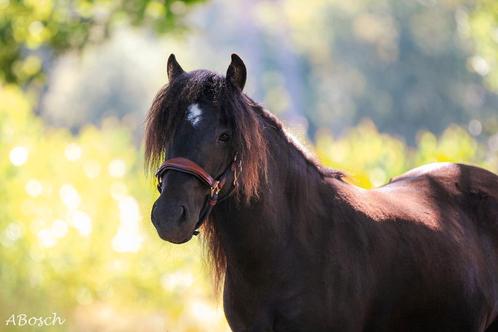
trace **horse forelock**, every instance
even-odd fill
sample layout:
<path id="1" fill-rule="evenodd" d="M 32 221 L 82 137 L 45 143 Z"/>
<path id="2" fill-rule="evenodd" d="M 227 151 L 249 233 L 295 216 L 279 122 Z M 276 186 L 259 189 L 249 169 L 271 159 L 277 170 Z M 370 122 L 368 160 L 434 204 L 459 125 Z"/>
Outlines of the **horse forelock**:
<path id="1" fill-rule="evenodd" d="M 211 102 L 222 112 L 222 116 L 230 123 L 233 129 L 234 151 L 242 162 L 242 171 L 239 180 L 238 198 L 248 201 L 258 196 L 261 183 L 266 180 L 267 158 L 267 145 L 263 133 L 263 126 L 260 115 L 251 108 L 260 107 L 251 101 L 243 94 L 231 85 L 226 82 L 225 78 L 209 71 L 199 70 L 182 75 L 159 91 L 153 101 L 146 120 L 145 141 L 145 158 L 147 170 L 153 172 L 167 157 L 166 147 L 172 138 L 178 125 L 185 117 L 188 106 L 201 100 Z"/>
<path id="2" fill-rule="evenodd" d="M 208 96 L 219 89 L 221 78 L 214 73 L 204 70 L 200 70 L 184 74 L 177 78 L 173 81 L 161 88 L 155 97 L 150 108 L 146 119 L 145 140 L 145 155 L 146 167 L 148 171 L 153 171 L 166 159 L 166 147 L 174 135 L 176 128 L 186 115 L 187 107 L 202 98 Z"/>

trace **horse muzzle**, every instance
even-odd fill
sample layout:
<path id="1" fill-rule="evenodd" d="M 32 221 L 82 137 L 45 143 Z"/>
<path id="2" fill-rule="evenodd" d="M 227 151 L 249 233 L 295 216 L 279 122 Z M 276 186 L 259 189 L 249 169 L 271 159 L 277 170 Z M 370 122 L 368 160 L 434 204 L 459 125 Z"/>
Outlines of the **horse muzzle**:
<path id="1" fill-rule="evenodd" d="M 177 202 L 169 202 L 161 201 L 160 197 L 154 204 L 152 208 L 151 217 L 152 222 L 155 227 L 157 232 L 161 239 L 172 243 L 179 244 L 187 242 L 192 238 L 194 229 L 196 224 L 196 220 L 190 220 L 188 208 L 184 205 Z"/>

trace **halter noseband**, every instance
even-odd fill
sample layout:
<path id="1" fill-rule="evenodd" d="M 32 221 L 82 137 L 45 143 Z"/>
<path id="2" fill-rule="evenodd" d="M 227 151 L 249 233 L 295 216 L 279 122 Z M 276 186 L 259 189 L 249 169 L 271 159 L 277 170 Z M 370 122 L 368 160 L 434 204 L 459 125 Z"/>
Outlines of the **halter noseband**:
<path id="1" fill-rule="evenodd" d="M 199 219 L 194 230 L 194 236 L 199 233 L 198 229 L 208 217 L 213 207 L 220 201 L 222 201 L 230 196 L 236 189 L 238 178 L 238 173 L 242 170 L 241 161 L 237 159 L 237 153 L 234 157 L 232 162 L 219 177 L 214 178 L 198 164 L 188 159 L 180 157 L 169 159 L 167 160 L 160 166 L 155 175 L 158 180 L 157 189 L 161 194 L 163 181 L 162 179 L 167 171 L 171 170 L 189 174 L 195 177 L 203 183 L 210 187 L 210 193 L 204 206 L 201 211 Z M 233 176 L 232 189 L 224 196 L 219 199 L 219 192 L 223 189 L 229 171 L 232 171 Z"/>

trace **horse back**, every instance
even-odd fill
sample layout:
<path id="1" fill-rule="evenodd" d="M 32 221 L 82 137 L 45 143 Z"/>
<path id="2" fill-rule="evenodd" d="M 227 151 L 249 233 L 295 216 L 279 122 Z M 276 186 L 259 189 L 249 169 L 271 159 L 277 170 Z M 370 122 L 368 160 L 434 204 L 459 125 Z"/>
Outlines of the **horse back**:
<path id="1" fill-rule="evenodd" d="M 415 203 L 420 203 L 436 209 L 447 208 L 462 211 L 468 215 L 472 221 L 498 234 L 498 175 L 481 168 L 464 164 L 444 163 L 434 163 L 416 168 L 390 181 L 386 186 L 378 189 L 382 191 L 394 189 L 393 194 L 406 192 L 415 198 Z"/>
<path id="2" fill-rule="evenodd" d="M 394 179 L 388 184 L 371 192 L 373 202 L 378 201 L 372 206 L 382 206 L 382 214 L 378 219 L 388 218 L 407 221 L 424 225 L 444 241 L 453 242 L 463 250 L 467 251 L 473 248 L 498 262 L 498 176 L 493 173 L 481 168 L 469 165 L 448 163 L 434 163 L 414 169 Z"/>
<path id="3" fill-rule="evenodd" d="M 450 278 L 455 278 L 454 286 L 461 285 L 460 292 L 453 293 L 452 298 L 463 296 L 468 304 L 468 309 L 488 313 L 484 320 L 489 322 L 496 318 L 498 311 L 498 176 L 484 169 L 468 165 L 447 163 L 436 163 L 416 168 L 394 179 L 384 186 L 369 192 L 372 204 L 371 212 L 378 220 L 391 219 L 406 221 L 410 224 L 418 224 L 429 230 L 427 241 L 418 241 L 422 232 L 405 233 L 409 228 L 405 226 L 403 233 L 397 234 L 408 242 L 417 243 L 418 253 L 427 257 L 423 261 L 431 271 L 433 280 L 440 279 L 440 290 L 450 282 Z M 441 272 L 442 267 L 452 272 L 448 274 Z M 486 303 L 481 311 L 478 307 L 481 303 Z M 439 254 L 441 258 L 438 264 L 435 259 Z"/>

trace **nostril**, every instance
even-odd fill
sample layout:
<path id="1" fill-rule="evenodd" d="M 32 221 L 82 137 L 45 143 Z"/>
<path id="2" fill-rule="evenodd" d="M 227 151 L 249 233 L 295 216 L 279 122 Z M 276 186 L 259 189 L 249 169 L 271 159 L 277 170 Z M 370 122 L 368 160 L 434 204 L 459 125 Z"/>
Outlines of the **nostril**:
<path id="1" fill-rule="evenodd" d="M 186 206 L 178 204 L 162 204 L 157 202 L 153 204 L 151 211 L 151 220 L 154 226 L 158 227 L 162 224 L 173 223 L 181 223 L 187 219 L 187 211 Z"/>
<path id="2" fill-rule="evenodd" d="M 184 205 L 178 205 L 173 209 L 172 209 L 168 219 L 173 222 L 177 222 L 180 223 L 186 220 L 186 218 L 187 210 Z"/>
<path id="3" fill-rule="evenodd" d="M 180 208 L 180 213 L 179 220 L 185 220 L 186 214 L 186 209 L 184 205 L 181 205 Z"/>

